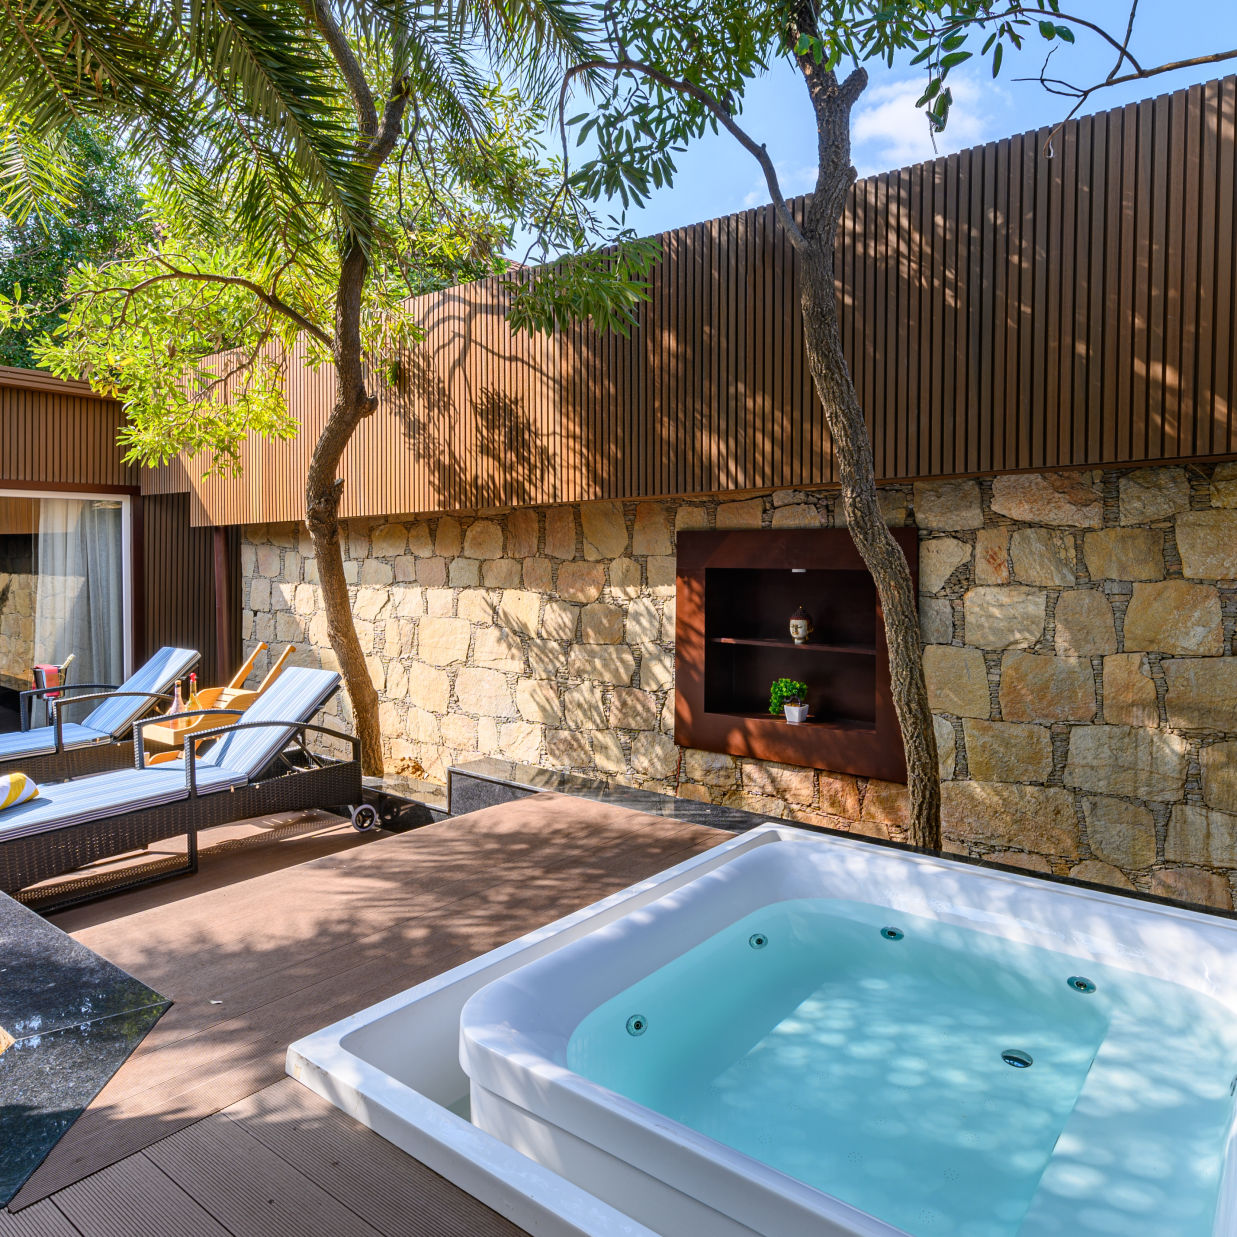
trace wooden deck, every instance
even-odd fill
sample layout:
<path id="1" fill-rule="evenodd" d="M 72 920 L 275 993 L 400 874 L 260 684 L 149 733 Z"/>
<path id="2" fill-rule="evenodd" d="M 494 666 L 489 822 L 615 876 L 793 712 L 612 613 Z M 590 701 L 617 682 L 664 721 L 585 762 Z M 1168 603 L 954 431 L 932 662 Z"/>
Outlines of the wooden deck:
<path id="1" fill-rule="evenodd" d="M 723 841 L 730 834 L 579 799 L 542 795 L 358 846 L 358 836 L 320 819 L 309 837 L 204 852 L 202 873 L 65 913 L 56 922 L 92 948 L 176 1002 L 5 1210 L 0 1212 L 0 1237 L 161 1237 L 206 1235 L 316 1237 L 378 1234 L 517 1237 L 520 1230 L 283 1075 L 286 1044 L 304 1034 Z M 280 846 L 298 858 L 297 840 L 319 853 L 310 862 L 278 867 Z"/>

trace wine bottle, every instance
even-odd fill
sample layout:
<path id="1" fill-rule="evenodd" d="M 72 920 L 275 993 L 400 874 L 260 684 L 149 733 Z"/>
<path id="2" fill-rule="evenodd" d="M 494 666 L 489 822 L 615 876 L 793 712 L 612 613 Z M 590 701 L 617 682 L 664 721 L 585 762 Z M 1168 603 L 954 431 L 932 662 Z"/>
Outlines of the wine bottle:
<path id="1" fill-rule="evenodd" d="M 184 705 L 181 688 L 181 679 L 176 679 L 172 702 L 168 714 L 175 715 L 184 711 Z M 179 723 L 172 723 L 176 725 Z"/>
<path id="2" fill-rule="evenodd" d="M 189 675 L 189 695 L 187 703 L 185 707 L 189 711 L 199 710 L 201 706 L 198 694 L 196 671 Z"/>

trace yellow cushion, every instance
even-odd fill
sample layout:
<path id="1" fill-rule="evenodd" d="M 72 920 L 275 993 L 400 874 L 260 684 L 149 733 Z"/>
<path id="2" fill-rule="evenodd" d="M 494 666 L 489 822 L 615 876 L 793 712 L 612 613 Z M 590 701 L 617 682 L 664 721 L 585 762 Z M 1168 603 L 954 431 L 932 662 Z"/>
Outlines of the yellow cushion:
<path id="1" fill-rule="evenodd" d="M 32 799 L 39 794 L 39 788 L 27 775 L 19 772 L 0 776 L 0 811 Z"/>

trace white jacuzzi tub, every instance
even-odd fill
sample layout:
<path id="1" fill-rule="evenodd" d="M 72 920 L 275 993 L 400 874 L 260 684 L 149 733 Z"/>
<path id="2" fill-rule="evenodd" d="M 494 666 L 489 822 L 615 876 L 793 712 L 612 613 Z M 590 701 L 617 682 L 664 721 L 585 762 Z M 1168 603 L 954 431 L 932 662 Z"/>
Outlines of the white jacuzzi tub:
<path id="1" fill-rule="evenodd" d="M 292 1046 L 289 1072 L 534 1233 L 795 1234 L 1038 1236 L 1063 1233 L 1219 1237 L 1236 1232 L 1232 1082 L 1237 1074 L 1237 926 L 1227 920 L 778 826 L 765 827 Z M 812 1030 L 806 1010 L 846 1022 Z M 838 1105 L 826 1124 L 811 1114 Z"/>

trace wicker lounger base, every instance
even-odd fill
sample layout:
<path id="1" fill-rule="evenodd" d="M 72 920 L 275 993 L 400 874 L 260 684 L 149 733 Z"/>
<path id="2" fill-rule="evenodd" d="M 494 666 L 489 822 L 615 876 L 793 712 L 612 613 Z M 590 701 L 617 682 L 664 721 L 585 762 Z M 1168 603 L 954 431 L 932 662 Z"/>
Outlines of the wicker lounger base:
<path id="1" fill-rule="evenodd" d="M 132 881 L 108 886 L 108 893 L 139 886 L 167 876 L 186 874 L 197 870 L 197 833 L 201 829 L 285 811 L 332 807 L 361 802 L 361 778 L 359 762 L 343 761 L 314 769 L 303 769 L 235 788 L 117 816 L 49 830 L 32 836 L 0 841 L 0 891 L 12 893 L 95 862 L 149 846 L 156 842 L 182 835 L 188 836 L 188 862 L 170 871 L 160 870 L 155 877 L 139 872 Z M 80 896 L 52 904 L 57 910 L 91 895 Z"/>

